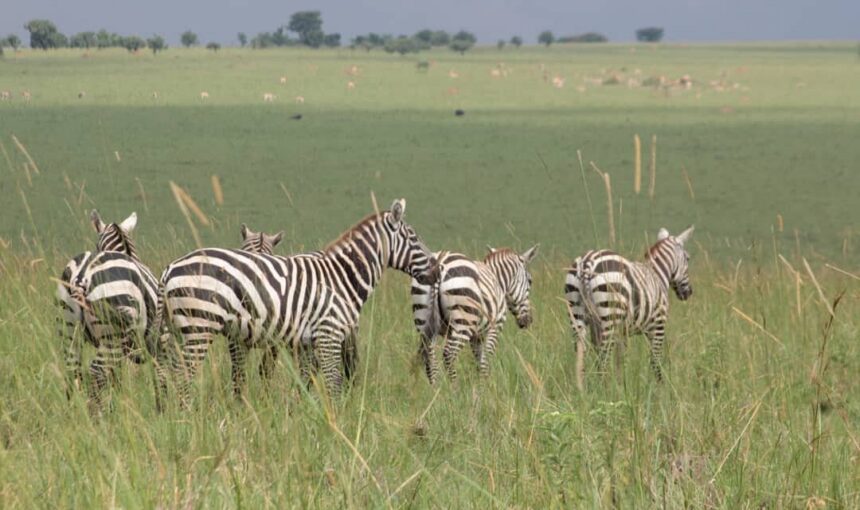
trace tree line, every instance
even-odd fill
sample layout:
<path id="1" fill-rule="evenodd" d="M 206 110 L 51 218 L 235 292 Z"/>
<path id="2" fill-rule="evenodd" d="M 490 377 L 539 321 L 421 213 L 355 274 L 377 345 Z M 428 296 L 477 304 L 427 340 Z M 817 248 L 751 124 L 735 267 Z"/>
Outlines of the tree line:
<path id="1" fill-rule="evenodd" d="M 58 30 L 53 22 L 43 19 L 33 19 L 23 27 L 30 33 L 30 48 L 46 50 L 67 47 L 83 49 L 121 47 L 133 52 L 147 47 L 156 54 L 168 47 L 163 37 L 158 34 L 146 39 L 135 35 L 125 36 L 103 30 L 81 32 L 68 37 Z M 322 28 L 323 23 L 320 11 L 301 11 L 293 14 L 287 24 L 280 26 L 271 32 L 261 32 L 249 40 L 246 34 L 241 32 L 236 35 L 241 48 L 249 45 L 256 49 L 290 46 L 318 47 L 340 47 L 342 43 L 341 33 L 325 33 Z M 444 46 L 463 55 L 477 43 L 476 35 L 464 30 L 451 34 L 443 30 L 423 29 L 412 35 L 398 35 L 370 33 L 354 37 L 349 43 L 350 49 L 363 49 L 367 51 L 378 49 L 391 53 L 407 54 Z M 593 32 L 557 37 L 549 29 L 538 34 L 537 42 L 548 47 L 554 43 L 596 43 L 607 42 L 608 38 L 602 34 Z M 637 40 L 643 42 L 658 42 L 663 38 L 664 29 L 657 27 L 646 27 L 636 31 Z M 0 40 L 0 55 L 4 46 L 16 49 L 21 46 L 21 39 L 16 35 L 12 34 Z M 180 41 L 183 46 L 191 47 L 199 44 L 198 36 L 189 30 L 181 34 Z M 500 39 L 497 43 L 497 48 L 502 49 L 508 44 L 518 48 L 524 43 L 520 36 L 514 36 L 509 40 Z M 205 47 L 216 52 L 221 47 L 219 43 L 209 42 Z"/>

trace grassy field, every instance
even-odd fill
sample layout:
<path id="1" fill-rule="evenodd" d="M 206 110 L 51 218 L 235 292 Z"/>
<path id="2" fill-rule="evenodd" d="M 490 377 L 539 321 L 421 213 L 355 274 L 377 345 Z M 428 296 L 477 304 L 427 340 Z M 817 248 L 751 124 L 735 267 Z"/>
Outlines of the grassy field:
<path id="1" fill-rule="evenodd" d="M 14 94 L 0 109 L 0 507 L 348 507 L 683 508 L 852 508 L 860 505 L 860 382 L 860 297 L 857 199 L 860 123 L 860 68 L 854 45 L 809 43 L 705 46 L 602 46 L 428 54 L 429 72 L 416 70 L 418 58 L 349 51 L 170 50 L 157 56 L 110 51 L 23 52 L 0 59 L 0 88 Z M 468 369 L 459 383 L 431 389 L 413 361 L 418 339 L 412 330 L 406 277 L 387 276 L 362 316 L 360 376 L 343 402 L 334 406 L 298 390 L 291 362 L 282 363 L 268 389 L 253 374 L 242 403 L 230 396 L 228 357 L 222 344 L 200 377 L 195 411 L 155 413 L 150 366 L 127 368 L 112 399 L 113 411 L 91 420 L 83 396 L 65 400 L 52 283 L 68 257 L 94 245 L 85 212 L 96 206 L 106 219 L 138 211 L 140 253 L 156 272 L 196 244 L 169 188 L 171 180 L 188 192 L 210 223 L 192 219 L 204 245 L 238 245 L 238 223 L 288 234 L 282 253 L 319 247 L 372 210 L 371 192 L 384 207 L 395 197 L 407 197 L 407 218 L 432 248 L 456 248 L 480 256 L 484 245 L 543 246 L 534 270 L 536 323 L 525 332 L 508 323 L 490 379 L 483 383 Z M 606 189 L 590 162 L 610 175 L 617 249 L 635 257 L 662 225 L 676 231 L 696 223 L 691 276 L 696 293 L 688 303 L 672 303 L 666 383 L 658 386 L 649 372 L 644 340 L 630 339 L 622 372 L 608 379 L 589 373 L 587 393 L 575 391 L 573 345 L 561 296 L 564 264 L 587 248 L 610 245 Z M 674 79 L 691 75 L 692 88 L 627 86 L 661 75 Z M 635 134 L 642 139 L 643 192 L 633 192 Z M 655 196 L 648 198 L 652 134 L 657 136 Z M 225 200 L 216 202 L 211 177 L 221 181 Z M 621 84 L 596 84 L 617 76 Z"/>

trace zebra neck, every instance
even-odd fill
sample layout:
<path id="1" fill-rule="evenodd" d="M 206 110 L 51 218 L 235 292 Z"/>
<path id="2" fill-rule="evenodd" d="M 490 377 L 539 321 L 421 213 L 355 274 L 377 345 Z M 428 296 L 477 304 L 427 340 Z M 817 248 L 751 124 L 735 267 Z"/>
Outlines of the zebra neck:
<path id="1" fill-rule="evenodd" d="M 511 271 L 507 271 L 503 261 L 496 257 L 490 259 L 485 263 L 488 265 L 495 276 L 505 294 L 507 294 L 512 290 L 509 288 L 511 285 L 511 280 L 509 277 Z"/>
<path id="2" fill-rule="evenodd" d="M 330 261 L 336 268 L 344 287 L 363 304 L 369 297 L 381 278 L 384 266 L 383 261 L 386 257 L 378 243 L 357 236 L 353 238 L 330 247 L 325 251 L 322 257 Z"/>
<path id="3" fill-rule="evenodd" d="M 657 276 L 664 290 L 669 291 L 670 283 L 671 268 L 666 267 L 665 263 L 658 257 L 649 256 L 647 262 L 648 262 L 648 266 Z"/>

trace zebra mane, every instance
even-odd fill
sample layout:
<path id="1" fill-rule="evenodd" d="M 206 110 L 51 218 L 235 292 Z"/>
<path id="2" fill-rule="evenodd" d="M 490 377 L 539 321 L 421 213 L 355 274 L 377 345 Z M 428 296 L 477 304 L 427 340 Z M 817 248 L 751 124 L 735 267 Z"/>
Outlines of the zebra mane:
<path id="1" fill-rule="evenodd" d="M 651 260 L 654 254 L 661 249 L 664 244 L 671 243 L 673 238 L 671 237 L 667 237 L 656 242 L 647 250 L 644 256 L 645 260 Z"/>
<path id="2" fill-rule="evenodd" d="M 518 255 L 513 249 L 509 248 L 496 248 L 485 256 L 483 260 L 484 262 L 488 262 L 494 259 L 499 258 L 503 258 L 512 255 L 516 256 Z"/>
<path id="3" fill-rule="evenodd" d="M 111 251 L 124 253 L 134 260 L 139 261 L 138 258 L 135 244 L 131 237 L 125 233 L 119 225 L 112 223 L 106 226 L 100 235 L 97 244 L 97 251 Z"/>
<path id="4" fill-rule="evenodd" d="M 388 211 L 382 211 L 379 213 L 372 213 L 367 216 L 351 227 L 340 234 L 337 238 L 330 242 L 320 251 L 323 255 L 331 253 L 332 250 L 351 241 L 353 233 L 362 229 L 362 227 L 378 222 L 384 218 L 384 214 Z"/>

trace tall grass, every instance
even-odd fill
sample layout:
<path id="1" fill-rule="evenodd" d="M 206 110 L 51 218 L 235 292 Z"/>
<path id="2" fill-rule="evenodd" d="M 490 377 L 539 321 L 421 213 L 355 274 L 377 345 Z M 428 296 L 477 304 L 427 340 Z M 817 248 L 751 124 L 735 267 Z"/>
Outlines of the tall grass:
<path id="1" fill-rule="evenodd" d="M 791 272 L 786 264 L 757 263 L 704 267 L 702 253 L 693 252 L 694 297 L 686 303 L 672 302 L 665 383 L 656 384 L 648 367 L 645 341 L 630 338 L 622 371 L 606 379 L 588 372 L 586 393 L 575 390 L 573 337 L 560 299 L 565 258 L 552 252 L 535 266 L 533 301 L 537 322 L 523 332 L 508 324 L 487 382 L 468 369 L 459 384 L 429 388 L 416 360 L 417 338 L 411 326 L 407 279 L 397 274 L 388 275 L 363 312 L 359 378 L 339 404 L 303 389 L 286 354 L 268 386 L 253 375 L 260 355 L 254 353 L 247 367 L 252 374 L 241 402 L 233 399 L 229 382 L 229 358 L 220 339 L 196 383 L 194 410 L 155 413 L 151 365 L 124 367 L 121 387 L 111 390 L 111 412 L 90 418 L 83 393 L 65 400 L 60 344 L 54 332 L 53 277 L 62 260 L 34 263 L 30 255 L 3 249 L 0 255 L 4 284 L 0 290 L 0 501 L 4 509 L 34 506 L 227 507 L 343 506 L 350 507 L 692 507 L 696 508 L 799 507 L 817 498 L 838 508 L 860 504 L 858 481 L 857 374 L 860 363 L 860 284 L 850 277 L 800 261 L 805 270 Z M 184 244 L 176 239 L 172 248 L 140 247 L 145 258 L 170 260 Z"/>

